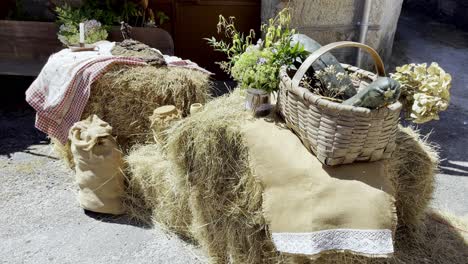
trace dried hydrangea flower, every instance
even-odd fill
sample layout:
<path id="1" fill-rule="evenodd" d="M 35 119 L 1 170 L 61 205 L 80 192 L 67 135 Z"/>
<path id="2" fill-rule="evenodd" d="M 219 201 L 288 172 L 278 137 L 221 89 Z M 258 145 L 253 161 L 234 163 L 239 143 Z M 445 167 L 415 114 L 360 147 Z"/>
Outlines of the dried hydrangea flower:
<path id="1" fill-rule="evenodd" d="M 450 91 L 452 79 L 451 75 L 447 73 L 436 63 L 432 63 L 429 67 L 425 64 L 408 64 L 396 68 L 396 72 L 390 76 L 401 83 L 402 87 L 402 100 L 409 119 L 416 123 L 424 123 L 433 120 L 438 120 L 440 112 L 447 109 L 450 101 Z"/>

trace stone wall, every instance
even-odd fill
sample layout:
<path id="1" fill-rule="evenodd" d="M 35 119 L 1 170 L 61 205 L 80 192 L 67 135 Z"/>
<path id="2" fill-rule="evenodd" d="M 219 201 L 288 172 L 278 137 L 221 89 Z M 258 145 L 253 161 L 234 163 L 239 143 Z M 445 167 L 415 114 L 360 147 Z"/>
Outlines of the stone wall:
<path id="1" fill-rule="evenodd" d="M 290 5 L 293 15 L 293 25 L 302 33 L 306 34 L 315 39 L 322 44 L 327 44 L 333 42 L 346 40 L 359 41 L 360 28 L 359 24 L 362 19 L 364 0 L 342 0 L 338 1 L 322 0 L 291 0 Z M 390 58 L 392 50 L 394 36 L 401 10 L 403 0 L 373 0 L 372 8 L 369 22 L 370 26 L 367 38 L 366 43 L 376 49 L 386 62 Z M 262 20 L 265 21 L 286 5 L 288 1 L 276 0 L 262 0 Z M 356 49 L 346 49 L 334 53 L 342 62 L 355 63 L 356 53 Z M 372 65 L 370 58 L 367 56 L 364 57 L 364 65 Z"/>

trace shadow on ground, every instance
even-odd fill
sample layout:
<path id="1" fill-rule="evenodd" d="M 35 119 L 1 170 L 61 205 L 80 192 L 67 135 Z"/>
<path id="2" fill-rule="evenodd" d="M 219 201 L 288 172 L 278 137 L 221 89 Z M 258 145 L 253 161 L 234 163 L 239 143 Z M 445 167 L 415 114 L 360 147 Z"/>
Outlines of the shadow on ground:
<path id="1" fill-rule="evenodd" d="M 426 215 L 423 225 L 415 229 L 407 228 L 398 228 L 397 233 L 396 250 L 395 257 L 398 263 L 412 263 L 416 264 L 423 263 L 451 263 L 458 264 L 465 263 L 468 256 L 467 245 L 468 233 L 468 223 L 459 222 L 450 216 L 433 211 L 429 211 Z"/>
<path id="2" fill-rule="evenodd" d="M 146 229 L 149 229 L 153 226 L 149 224 L 142 221 L 139 221 L 126 215 L 117 216 L 108 214 L 103 214 L 90 211 L 84 209 L 84 213 L 89 217 L 101 222 L 125 225 L 129 225 Z"/>
<path id="3" fill-rule="evenodd" d="M 9 157 L 12 153 L 19 152 L 26 152 L 33 155 L 36 154 L 28 149 L 31 145 L 48 144 L 48 140 L 46 135 L 34 128 L 35 117 L 35 113 L 33 109 L 26 104 L 25 99 L 25 92 L 33 80 L 34 79 L 26 77 L 4 76 L 0 76 L 0 82 L 4 88 L 3 91 L 4 93 L 0 99 L 0 155 L 5 155 Z"/>

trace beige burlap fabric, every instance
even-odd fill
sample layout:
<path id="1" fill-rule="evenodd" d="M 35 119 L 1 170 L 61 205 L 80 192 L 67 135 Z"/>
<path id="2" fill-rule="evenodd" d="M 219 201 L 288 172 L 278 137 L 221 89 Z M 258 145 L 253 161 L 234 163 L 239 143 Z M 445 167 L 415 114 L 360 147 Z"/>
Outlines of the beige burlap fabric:
<path id="1" fill-rule="evenodd" d="M 260 119 L 245 125 L 244 130 L 254 174 L 264 187 L 263 204 L 264 215 L 267 221 L 277 250 L 287 253 L 315 256 L 328 252 L 347 251 L 366 256 L 390 256 L 393 252 L 393 238 L 397 220 L 391 184 L 387 176 L 384 162 L 362 163 L 332 167 L 323 166 L 303 145 L 296 135 L 280 125 Z"/>
<path id="2" fill-rule="evenodd" d="M 124 192 L 123 184 L 124 176 L 121 169 L 123 164 L 122 155 L 117 146 L 115 139 L 111 136 L 112 128 L 109 124 L 101 120 L 95 114 L 87 119 L 76 123 L 70 130 L 69 137 L 71 141 L 71 148 L 75 164 L 76 176 L 76 180 L 79 186 L 79 201 L 81 206 L 85 209 L 100 213 L 105 213 L 118 215 L 124 213 L 121 201 L 121 197 Z"/>

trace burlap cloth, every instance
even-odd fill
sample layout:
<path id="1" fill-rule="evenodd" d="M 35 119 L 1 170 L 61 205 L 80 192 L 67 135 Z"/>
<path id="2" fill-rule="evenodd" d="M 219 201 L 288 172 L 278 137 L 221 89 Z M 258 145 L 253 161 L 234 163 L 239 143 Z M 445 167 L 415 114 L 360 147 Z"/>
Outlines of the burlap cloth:
<path id="1" fill-rule="evenodd" d="M 331 167 L 324 166 L 306 149 L 298 138 L 288 129 L 279 124 L 261 119 L 245 124 L 244 130 L 254 175 L 264 186 L 263 203 L 263 210 L 277 250 L 285 253 L 315 256 L 328 252 L 349 251 L 355 254 L 370 256 L 390 256 L 393 252 L 393 240 L 397 219 L 393 195 L 394 191 L 386 172 L 385 162 L 361 163 Z"/>
<path id="2" fill-rule="evenodd" d="M 121 202 L 121 198 L 124 193 L 124 176 L 121 168 L 123 164 L 122 155 L 115 140 L 111 135 L 112 131 L 112 127 L 94 114 L 85 120 L 78 122 L 70 129 L 69 136 L 76 171 L 75 178 L 79 188 L 78 198 L 81 206 L 85 209 L 96 212 L 119 215 L 125 212 Z"/>

